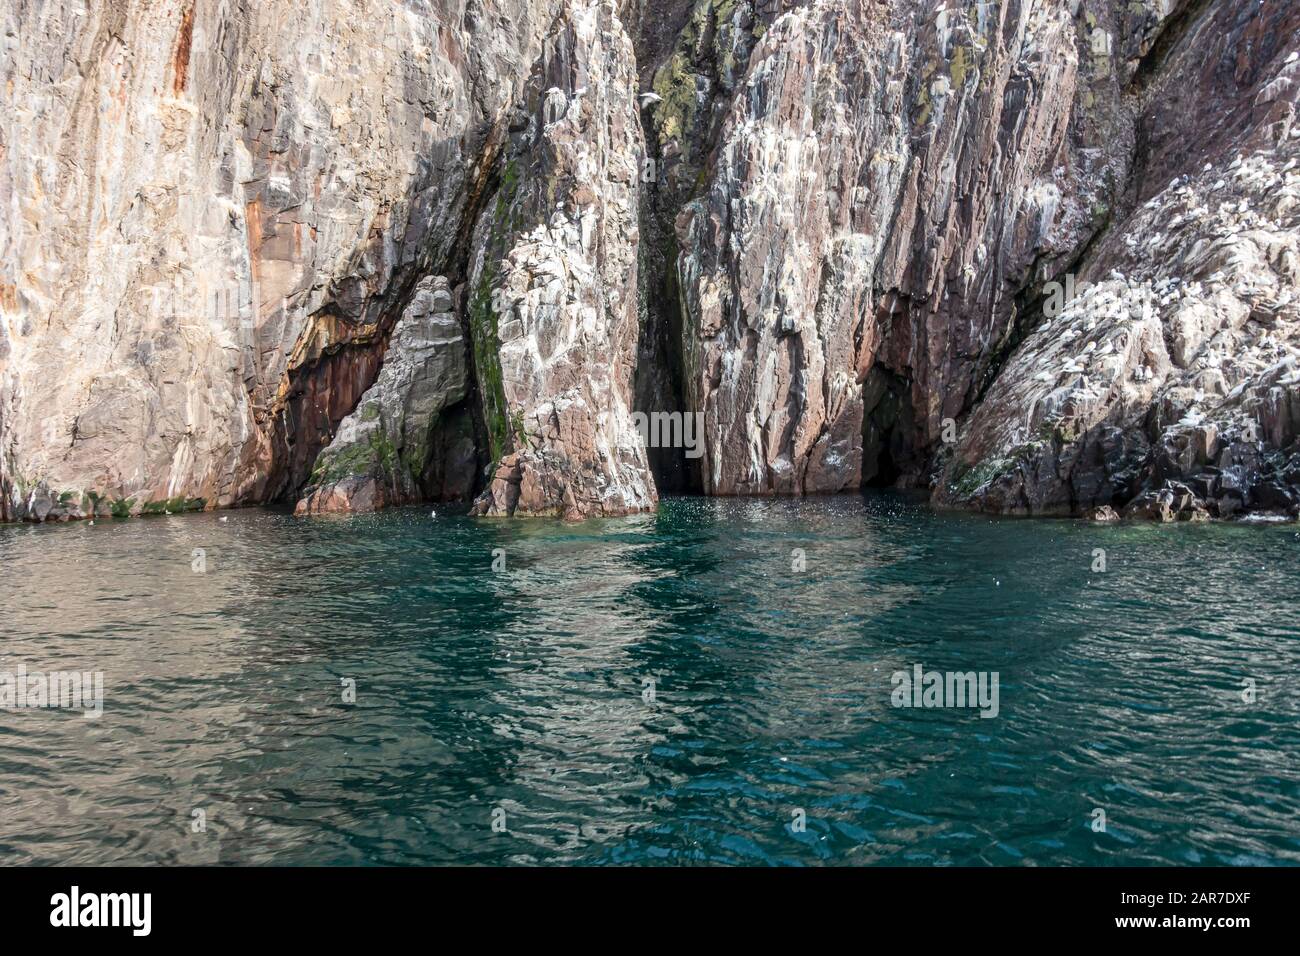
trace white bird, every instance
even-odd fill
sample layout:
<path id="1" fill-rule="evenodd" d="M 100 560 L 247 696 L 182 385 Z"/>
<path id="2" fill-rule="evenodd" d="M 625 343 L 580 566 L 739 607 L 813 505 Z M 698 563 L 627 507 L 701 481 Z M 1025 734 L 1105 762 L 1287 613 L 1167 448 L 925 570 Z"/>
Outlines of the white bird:
<path id="1" fill-rule="evenodd" d="M 430 516 L 432 518 L 436 518 L 437 516 L 436 510 L 432 510 Z"/>
<path id="2" fill-rule="evenodd" d="M 662 101 L 662 97 L 656 93 L 652 92 L 648 92 L 640 95 L 640 104 L 643 109 L 649 106 L 653 105 Z"/>

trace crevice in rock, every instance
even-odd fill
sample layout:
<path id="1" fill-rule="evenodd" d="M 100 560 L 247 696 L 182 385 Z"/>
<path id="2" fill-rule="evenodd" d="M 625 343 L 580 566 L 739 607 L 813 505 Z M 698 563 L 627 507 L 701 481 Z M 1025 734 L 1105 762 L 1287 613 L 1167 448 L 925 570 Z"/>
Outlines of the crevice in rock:
<path id="1" fill-rule="evenodd" d="M 1080 274 L 1091 260 L 1091 255 L 1108 234 L 1117 220 L 1113 214 L 1108 214 L 1088 238 L 1060 267 L 1023 287 L 1016 295 L 1014 308 L 1007 333 L 1000 345 L 989 354 L 983 372 L 975 380 L 975 393 L 966 407 L 971 410 L 980 403 L 1020 344 L 1034 332 L 1045 320 L 1044 307 L 1049 295 L 1047 286 L 1054 282 L 1063 282 L 1067 276 Z M 1046 264 L 1045 257 L 1040 255 L 1028 273 L 1035 277 L 1039 276 Z"/>
<path id="2" fill-rule="evenodd" d="M 911 384 L 908 379 L 877 364 L 869 372 L 863 384 L 864 412 L 862 431 L 862 488 L 917 487 L 924 465 L 924 449 L 917 446 L 918 434 L 911 398 Z"/>
<path id="3" fill-rule="evenodd" d="M 720 51 L 721 17 L 735 14 L 734 5 L 713 0 L 672 0 L 635 3 L 634 45 L 642 100 L 639 116 L 647 151 L 640 197 L 639 290 L 641 323 L 633 388 L 634 411 L 648 415 L 693 415 L 687 356 L 689 329 L 678 276 L 677 217 L 709 182 L 708 170 L 722 124 L 721 107 L 730 103 L 736 63 L 725 69 Z M 702 458 L 688 456 L 686 448 L 647 448 L 652 475 L 661 494 L 703 494 Z M 759 21 L 771 20 L 775 12 L 757 13 L 745 4 L 739 28 L 753 32 Z M 702 428 L 688 433 L 703 441 Z"/>
<path id="4" fill-rule="evenodd" d="M 633 388 L 634 411 L 651 418 L 657 414 L 690 415 L 685 391 L 683 314 L 675 269 L 676 245 L 669 240 L 667 249 L 649 249 L 644 242 L 640 250 L 641 271 L 640 275 L 641 323 Z M 654 447 L 658 442 L 651 442 L 647 452 L 652 475 L 660 494 L 700 494 L 704 490 L 699 457 L 689 457 L 685 447 Z M 655 231 L 648 220 L 655 214 L 646 208 L 654 199 L 643 199 L 642 220 L 643 235 Z M 702 440 L 699 428 L 690 433 Z"/>
<path id="5" fill-rule="evenodd" d="M 641 234 L 638 252 L 638 289 L 640 326 L 633 383 L 633 410 L 652 422 L 658 414 L 688 414 L 684 356 L 684 318 L 676 267 L 678 248 L 673 224 L 676 214 L 689 198 L 664 176 L 671 159 L 665 156 L 654 115 L 657 104 L 654 83 L 661 64 L 670 58 L 692 13 L 695 0 L 676 0 L 655 10 L 638 3 L 634 46 L 643 105 L 638 114 L 646 147 L 646 158 L 642 173 L 639 216 Z M 656 441 L 647 442 L 647 457 L 658 494 L 701 494 L 703 489 L 698 459 L 687 459 L 685 448 L 659 447 Z"/>
<path id="6" fill-rule="evenodd" d="M 432 426 L 427 437 L 425 461 L 417 482 L 425 500 L 468 502 L 481 490 L 484 482 L 484 461 L 483 446 L 478 440 L 477 427 L 481 417 L 476 413 L 472 393 L 464 401 L 444 411 Z"/>
<path id="7" fill-rule="evenodd" d="M 379 376 L 394 326 L 409 304 L 420 280 L 432 275 L 447 275 L 453 288 L 460 289 L 468 278 L 473 229 L 499 179 L 498 160 L 501 153 L 501 131 L 499 127 L 491 134 L 471 179 L 466 201 L 447 262 L 407 269 L 386 294 L 373 329 L 366 328 L 358 316 L 346 316 L 338 303 L 347 299 L 343 289 L 313 321 L 331 329 L 330 339 L 339 339 L 323 349 L 318 357 L 290 369 L 278 400 L 270 466 L 263 500 L 270 502 L 295 502 L 309 485 L 317 458 L 329 445 L 343 420 L 352 413 Z M 434 501 L 446 497 L 437 487 L 463 489 L 468 499 L 482 487 L 486 436 L 482 427 L 481 399 L 472 359 L 467 356 L 471 390 L 468 399 L 444 413 L 433 427 L 426 446 L 425 463 L 419 471 L 422 490 Z M 448 464 L 434 460 L 435 455 L 453 448 L 457 435 L 472 432 L 476 451 L 469 478 L 449 473 Z M 468 351 L 470 339 L 466 308 L 457 309 Z"/>
<path id="8" fill-rule="evenodd" d="M 474 341 L 471 315 L 473 291 L 470 287 L 475 228 L 501 187 L 507 140 L 507 130 L 504 122 L 495 129 L 481 168 L 482 175 L 476 178 L 476 189 L 461 221 L 455 246 L 457 260 L 449 266 L 448 276 L 454 290 L 465 348 L 469 383 L 469 390 L 464 409 L 476 451 L 472 477 L 465 484 L 471 501 L 486 485 L 492 463 L 484 391 L 474 353 Z M 441 466 L 431 460 L 426 466 L 426 473 Z M 435 445 L 430 442 L 431 455 Z"/>
<path id="9" fill-rule="evenodd" d="M 684 201 L 672 191 L 662 189 L 657 174 L 664 162 L 652 123 L 648 123 L 645 109 L 640 115 L 647 148 L 646 170 L 651 173 L 640 194 L 639 295 L 640 330 L 637 348 L 637 363 L 633 383 L 633 410 L 650 418 L 658 414 L 689 415 L 685 366 L 685 318 L 677 272 L 678 245 L 672 222 Z M 689 458 L 684 447 L 654 447 L 655 441 L 646 449 L 652 475 L 660 494 L 702 494 L 703 487 L 699 458 Z"/>

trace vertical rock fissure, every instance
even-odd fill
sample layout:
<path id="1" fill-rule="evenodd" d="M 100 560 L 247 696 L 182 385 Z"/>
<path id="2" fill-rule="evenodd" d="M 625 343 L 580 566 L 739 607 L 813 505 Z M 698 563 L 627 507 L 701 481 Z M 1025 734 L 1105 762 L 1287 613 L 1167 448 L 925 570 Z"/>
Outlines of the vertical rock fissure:
<path id="1" fill-rule="evenodd" d="M 925 454 L 917 442 L 918 435 L 911 400 L 911 382 L 904 376 L 894 373 L 877 364 L 867 376 L 863 386 L 864 412 L 862 430 L 863 460 L 861 486 L 867 488 L 914 487 L 921 483 Z"/>
<path id="2" fill-rule="evenodd" d="M 1160 31 L 1147 52 L 1139 61 L 1126 89 L 1127 93 L 1140 93 L 1150 86 L 1178 46 L 1200 18 L 1210 7 L 1214 0 L 1186 0 L 1181 10 L 1176 11 L 1162 23 Z"/>
<path id="3" fill-rule="evenodd" d="M 647 123 L 645 109 L 639 115 L 647 146 L 647 163 L 644 170 L 639 214 L 642 236 L 639 246 L 639 332 L 634 390 L 634 409 L 652 423 L 657 415 L 681 416 L 690 414 L 686 392 L 684 349 L 685 319 L 677 277 L 677 242 L 672 226 L 675 212 L 672 200 L 661 196 L 658 175 L 664 162 L 653 124 Z M 662 445 L 650 430 L 647 452 L 653 478 L 661 494 L 699 494 L 703 490 L 698 458 L 682 446 Z"/>
<path id="4" fill-rule="evenodd" d="M 739 78 L 744 74 L 754 31 L 777 14 L 774 8 L 759 16 L 748 3 L 731 0 L 671 0 L 637 4 L 635 42 L 640 94 L 639 118 L 647 150 L 647 161 L 642 170 L 640 221 L 640 329 L 634 390 L 635 409 L 648 417 L 650 446 L 647 451 L 654 480 L 662 494 L 702 494 L 705 490 L 702 452 L 705 439 L 703 426 L 690 431 L 698 444 L 694 448 L 662 443 L 654 426 L 655 416 L 684 420 L 687 415 L 703 419 L 703 409 L 697 407 L 698 373 L 690 351 L 696 333 L 691 325 L 679 274 L 680 247 L 676 221 L 685 209 L 705 192 L 711 179 L 712 158 L 722 131 L 722 122 Z"/>

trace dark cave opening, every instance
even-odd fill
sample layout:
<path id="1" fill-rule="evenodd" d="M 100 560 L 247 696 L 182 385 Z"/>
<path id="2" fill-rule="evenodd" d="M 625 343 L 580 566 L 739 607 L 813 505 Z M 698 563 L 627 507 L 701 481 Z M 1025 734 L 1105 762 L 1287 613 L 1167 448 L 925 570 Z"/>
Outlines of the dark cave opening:
<path id="1" fill-rule="evenodd" d="M 861 488 L 913 487 L 921 470 L 916 447 L 917 435 L 910 395 L 910 386 L 907 379 L 877 365 L 871 371 L 864 382 L 864 414 L 862 432 L 863 458 Z"/>
<path id="2" fill-rule="evenodd" d="M 883 435 L 878 451 L 873 474 L 869 477 L 864 473 L 863 487 L 874 488 L 893 488 L 901 475 L 900 470 L 894 461 L 890 446 L 893 436 L 892 430 Z"/>
<path id="3" fill-rule="evenodd" d="M 675 286 L 675 268 L 662 270 L 658 289 L 641 299 L 646 305 L 638 348 L 638 358 L 634 382 L 634 411 L 646 416 L 647 459 L 659 495 L 694 495 L 703 493 L 703 481 L 698 447 L 689 450 L 683 442 L 662 442 L 669 435 L 703 441 L 702 428 L 687 427 L 686 417 L 691 414 L 686 405 L 682 350 L 682 317 Z M 657 428 L 656 421 L 665 414 L 680 418 L 680 427 L 669 429 Z"/>

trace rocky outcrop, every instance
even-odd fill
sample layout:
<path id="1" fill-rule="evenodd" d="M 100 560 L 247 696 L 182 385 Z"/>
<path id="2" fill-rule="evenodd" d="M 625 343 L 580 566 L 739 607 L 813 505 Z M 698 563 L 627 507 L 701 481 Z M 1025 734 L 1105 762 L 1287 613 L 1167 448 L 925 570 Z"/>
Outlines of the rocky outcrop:
<path id="1" fill-rule="evenodd" d="M 297 500 L 299 512 L 357 511 L 427 500 L 473 499 L 477 515 L 618 515 L 654 508 L 659 488 L 715 494 L 812 494 L 886 484 L 930 488 L 938 504 L 1000 512 L 1194 520 L 1300 507 L 1296 184 L 1300 8 L 1287 0 L 1004 0 L 403 0 L 220 3 L 216 0 L 17 0 L 5 7 L 0 172 L 0 519 L 45 520 Z M 644 441 L 637 414 L 701 416 L 703 455 Z"/>
<path id="2" fill-rule="evenodd" d="M 477 454 L 467 400 L 469 387 L 468 352 L 447 279 L 441 276 L 423 279 L 391 335 L 379 377 L 341 426 L 330 445 L 319 455 L 307 490 L 295 509 L 298 514 L 370 511 L 385 507 L 422 501 L 466 499 L 471 494 Z"/>
<path id="3" fill-rule="evenodd" d="M 1141 204 L 1097 243 L 1080 274 L 1058 288 L 1047 318 L 1016 350 L 968 421 L 935 491 L 939 502 L 1017 514 L 1077 514 L 1098 506 L 1125 506 L 1124 516 L 1161 521 L 1235 515 L 1251 509 L 1294 515 L 1300 502 L 1300 298 L 1300 128 L 1295 122 L 1300 56 L 1295 50 L 1300 14 L 1292 4 L 1264 4 L 1251 11 L 1225 4 L 1203 17 L 1153 88 L 1139 127 L 1147 144 L 1135 197 Z M 1195 109 L 1207 122 L 1168 123 L 1169 99 Z"/>
<path id="4" fill-rule="evenodd" d="M 636 108 L 636 76 L 632 42 L 610 3 L 574 3 L 547 41 L 525 111 L 517 117 L 499 191 L 475 232 L 471 322 L 478 379 L 483 389 L 495 470 L 473 510 L 479 515 L 548 514 L 570 518 L 625 514 L 654 508 L 656 494 L 642 442 L 631 420 L 631 386 L 638 332 L 637 291 L 638 193 L 644 147 Z"/>

